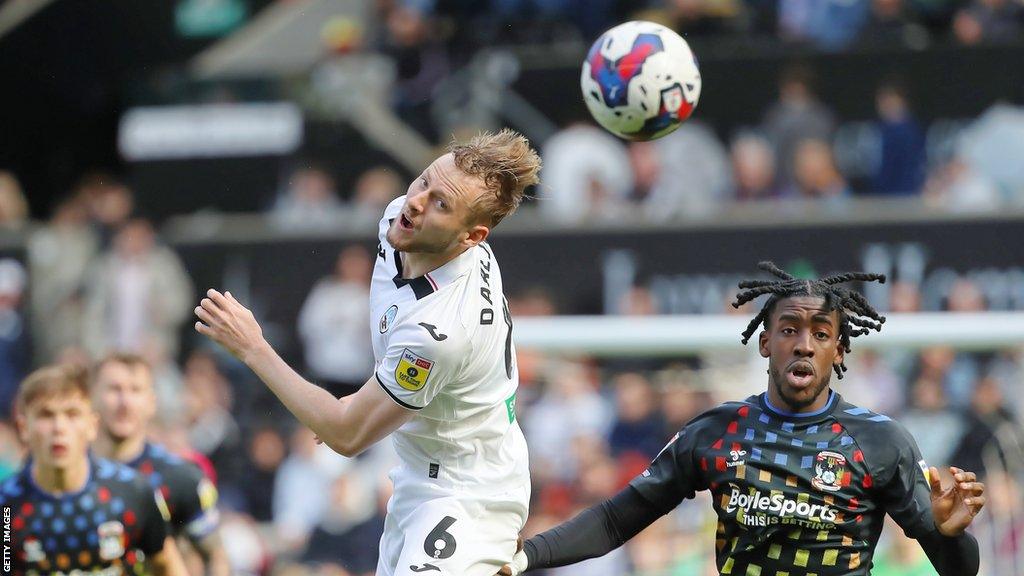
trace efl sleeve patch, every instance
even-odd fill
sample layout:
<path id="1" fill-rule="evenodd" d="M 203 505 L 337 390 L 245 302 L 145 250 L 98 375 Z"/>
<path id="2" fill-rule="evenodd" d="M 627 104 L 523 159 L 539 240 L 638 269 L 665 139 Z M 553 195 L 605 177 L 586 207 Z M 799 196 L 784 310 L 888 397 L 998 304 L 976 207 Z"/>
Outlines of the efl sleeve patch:
<path id="1" fill-rule="evenodd" d="M 403 351 L 395 370 L 394 376 L 397 383 L 403 388 L 410 391 L 418 391 L 424 387 L 434 366 L 434 362 L 409 350 L 409 348 L 405 348 Z"/>

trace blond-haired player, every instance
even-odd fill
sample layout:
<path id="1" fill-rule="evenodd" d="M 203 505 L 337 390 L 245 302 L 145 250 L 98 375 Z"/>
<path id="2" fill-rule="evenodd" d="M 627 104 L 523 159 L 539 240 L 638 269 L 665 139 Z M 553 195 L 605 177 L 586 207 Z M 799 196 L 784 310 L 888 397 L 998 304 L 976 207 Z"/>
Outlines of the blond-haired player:
<path id="1" fill-rule="evenodd" d="M 340 402 L 293 371 L 267 344 L 253 315 L 230 295 L 211 290 L 196 309 L 196 329 L 224 346 L 253 370 L 297 417 L 338 453 L 354 456 L 390 433 L 402 463 L 390 474 L 395 485 L 381 542 L 377 576 L 407 575 L 428 572 L 457 576 L 490 576 L 514 555 L 518 531 L 526 519 L 530 487 L 526 445 L 513 411 L 518 380 L 512 337 L 512 325 L 495 256 L 486 242 L 492 228 L 518 207 L 526 187 L 537 183 L 540 160 L 525 138 L 509 129 L 454 144 L 410 184 L 406 195 L 389 204 L 379 224 L 379 244 L 371 291 L 371 332 L 376 363 L 375 373 L 359 391 Z"/>

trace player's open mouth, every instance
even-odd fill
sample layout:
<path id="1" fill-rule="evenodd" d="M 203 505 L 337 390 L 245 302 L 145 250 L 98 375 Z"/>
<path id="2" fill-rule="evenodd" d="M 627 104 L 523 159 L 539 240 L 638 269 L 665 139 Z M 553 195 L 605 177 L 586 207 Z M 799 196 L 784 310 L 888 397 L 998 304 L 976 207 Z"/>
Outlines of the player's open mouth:
<path id="1" fill-rule="evenodd" d="M 801 388 L 809 386 L 813 380 L 814 374 L 814 369 L 812 365 L 806 362 L 797 362 L 790 366 L 786 374 L 788 382 L 793 386 Z"/>
<path id="2" fill-rule="evenodd" d="M 399 219 L 400 227 L 406 230 L 412 230 L 413 224 L 410 219 L 407 218 L 404 213 L 401 214 Z"/>
<path id="3" fill-rule="evenodd" d="M 52 444 L 51 447 L 51 454 L 54 456 L 62 456 L 66 454 L 68 449 L 66 445 L 60 444 Z"/>

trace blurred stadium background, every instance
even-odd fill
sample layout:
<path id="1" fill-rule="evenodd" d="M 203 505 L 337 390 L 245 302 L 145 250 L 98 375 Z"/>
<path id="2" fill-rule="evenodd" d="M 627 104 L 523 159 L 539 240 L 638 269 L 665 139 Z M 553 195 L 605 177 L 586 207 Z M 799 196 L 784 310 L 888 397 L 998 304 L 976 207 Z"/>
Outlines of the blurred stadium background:
<path id="1" fill-rule="evenodd" d="M 545 166 L 536 198 L 498 228 L 491 241 L 505 269 L 519 350 L 520 413 L 535 465 L 530 534 L 612 494 L 642 468 L 684 422 L 707 407 L 764 389 L 764 361 L 738 341 L 750 309 L 728 316 L 736 282 L 768 257 L 804 275 L 857 268 L 890 274 L 889 284 L 866 287 L 868 299 L 892 318 L 881 335 L 856 341 L 840 391 L 854 402 L 900 418 L 915 435 L 928 461 L 978 470 L 988 484 L 989 504 L 974 528 L 982 544 L 985 575 L 1024 575 L 1024 256 L 1024 3 L 1020 0 L 136 0 L 5 0 L 0 9 L 0 407 L 6 416 L 18 381 L 30 368 L 49 362 L 83 362 L 113 348 L 143 352 L 157 367 L 161 409 L 155 438 L 206 462 L 220 489 L 224 537 L 237 574 L 372 574 L 393 455 L 386 445 L 350 461 L 317 446 L 250 373 L 191 332 L 191 308 L 205 287 L 224 287 L 252 306 L 274 346 L 305 374 L 340 395 L 370 375 L 367 287 L 380 211 L 451 137 L 507 125 L 522 131 L 542 150 Z M 578 94 L 579 64 L 591 40 L 612 24 L 637 18 L 661 21 L 683 34 L 698 55 L 705 83 L 695 118 L 663 141 L 627 145 L 593 127 Z M 684 505 L 617 552 L 551 575 L 714 575 L 711 507 L 700 498 Z M 919 548 L 887 529 L 873 574 L 932 574 Z M 12 474 L 23 456 L 9 419 L 0 420 L 0 475 Z"/>

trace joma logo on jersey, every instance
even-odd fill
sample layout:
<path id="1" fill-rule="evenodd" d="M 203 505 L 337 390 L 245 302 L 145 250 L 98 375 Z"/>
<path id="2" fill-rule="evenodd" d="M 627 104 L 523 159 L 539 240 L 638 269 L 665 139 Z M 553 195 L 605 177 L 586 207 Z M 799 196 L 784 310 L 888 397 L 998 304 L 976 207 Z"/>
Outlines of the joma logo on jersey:
<path id="1" fill-rule="evenodd" d="M 843 476 L 848 473 L 845 468 L 846 462 L 845 456 L 837 452 L 823 451 L 818 453 L 815 464 L 815 476 L 811 482 L 813 487 L 825 491 L 834 492 L 841 489 L 843 482 Z"/>
<path id="2" fill-rule="evenodd" d="M 420 390 L 426 383 L 432 368 L 435 363 L 412 352 L 407 347 L 403 352 L 402 356 L 396 368 L 395 375 L 396 381 L 405 389 L 412 391 Z"/>

